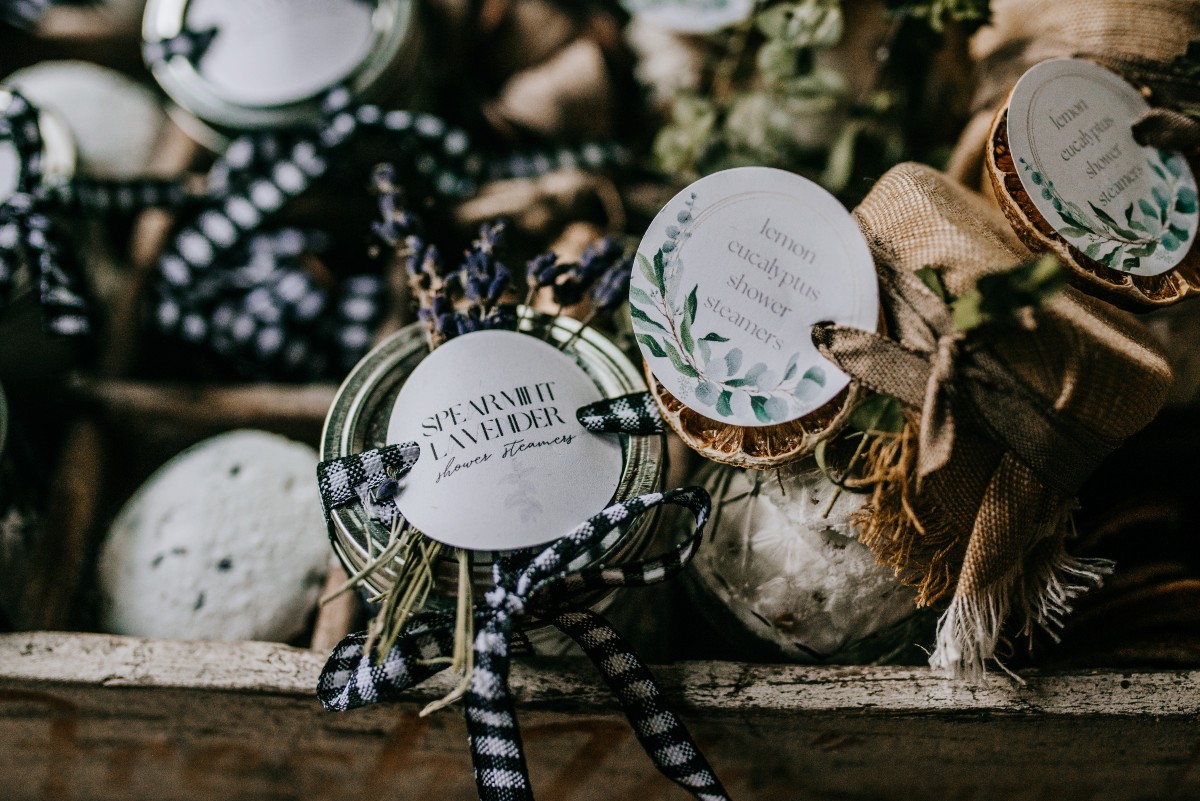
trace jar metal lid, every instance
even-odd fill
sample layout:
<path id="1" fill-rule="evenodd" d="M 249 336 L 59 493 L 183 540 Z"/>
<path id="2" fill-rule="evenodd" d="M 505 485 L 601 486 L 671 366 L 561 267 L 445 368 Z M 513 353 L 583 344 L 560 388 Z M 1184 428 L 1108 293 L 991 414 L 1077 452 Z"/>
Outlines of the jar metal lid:
<path id="1" fill-rule="evenodd" d="M 321 460 L 337 458 L 384 445 L 394 401 L 408 375 L 429 352 L 422 326 L 413 323 L 381 343 L 361 360 L 340 388 L 327 416 L 321 444 Z M 591 329 L 585 329 L 567 350 L 606 398 L 646 390 L 640 371 L 613 342 Z M 349 573 L 356 573 L 370 560 L 369 549 L 377 553 L 386 545 L 388 532 L 379 524 L 369 521 L 359 505 L 352 504 L 333 511 L 331 535 L 332 548 Z M 624 499 L 655 491 L 660 486 L 664 454 L 664 437 L 619 435 L 622 447 L 622 474 L 615 499 Z M 578 322 L 567 318 L 531 317 L 523 310 L 522 330 L 537 336 L 548 336 L 552 343 L 565 343 L 581 328 Z M 630 558 L 644 551 L 655 528 L 652 514 L 639 521 L 606 555 L 606 559 Z M 493 554 L 475 553 L 472 560 L 476 584 L 487 586 Z M 395 572 L 384 566 L 366 581 L 369 591 L 382 593 L 394 582 Z M 453 590 L 457 562 L 448 556 L 438 570 L 439 587 Z M 581 510 L 580 522 L 599 510 Z"/>
<path id="2" fill-rule="evenodd" d="M 51 190 L 64 185 L 72 179 L 76 171 L 76 149 L 69 127 L 61 117 L 50 109 L 39 108 L 39 131 L 42 141 L 42 151 L 40 163 L 42 174 L 39 188 Z M 0 139 L 0 202 L 4 201 L 23 188 L 22 174 L 24 167 L 16 150 L 9 140 Z M 0 86 L 0 112 L 8 108 L 13 99 L 12 93 Z"/>
<path id="3" fill-rule="evenodd" d="M 414 29 L 412 0 L 288 0 L 148 0 L 143 21 L 143 40 L 151 44 L 174 39 L 186 31 L 217 30 L 214 40 L 198 58 L 176 52 L 148 65 L 157 80 L 174 102 L 198 118 L 218 126 L 236 129 L 276 128 L 303 123 L 319 114 L 322 95 L 338 86 L 345 86 L 356 98 L 368 94 L 409 48 L 405 46 Z"/>

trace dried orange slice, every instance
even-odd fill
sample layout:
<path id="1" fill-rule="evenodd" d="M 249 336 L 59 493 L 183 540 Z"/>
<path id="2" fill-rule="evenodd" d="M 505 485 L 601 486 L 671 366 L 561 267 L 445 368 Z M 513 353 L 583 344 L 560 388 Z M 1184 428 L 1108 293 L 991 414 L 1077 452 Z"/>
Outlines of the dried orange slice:
<path id="1" fill-rule="evenodd" d="M 709 460 L 738 467 L 757 469 L 772 469 L 800 459 L 811 454 L 818 441 L 841 428 L 864 394 L 854 382 L 821 407 L 799 419 L 780 424 L 757 427 L 746 427 L 717 422 L 694 411 L 672 395 L 648 368 L 644 366 L 648 386 L 664 419 L 688 447 Z"/>
<path id="2" fill-rule="evenodd" d="M 1083 291 L 1129 310 L 1142 311 L 1170 305 L 1200 292 L 1200 237 L 1195 240 L 1187 254 L 1173 270 L 1156 276 L 1135 275 L 1110 268 L 1090 258 L 1057 233 L 1053 226 L 1038 210 L 1024 188 L 1009 147 L 1008 134 L 1008 105 L 1007 101 L 994 117 L 989 134 L 985 165 L 997 201 L 1014 230 L 1026 246 L 1035 253 L 1052 252 L 1069 271 L 1072 282 Z M 1198 165 L 1194 155 L 1187 160 L 1196 173 Z"/>

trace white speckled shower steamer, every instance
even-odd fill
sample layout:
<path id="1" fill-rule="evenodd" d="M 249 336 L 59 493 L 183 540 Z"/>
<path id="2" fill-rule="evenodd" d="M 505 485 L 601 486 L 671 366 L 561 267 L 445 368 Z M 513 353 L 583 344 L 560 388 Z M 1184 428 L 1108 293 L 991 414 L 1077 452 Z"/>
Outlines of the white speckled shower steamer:
<path id="1" fill-rule="evenodd" d="M 154 93 L 117 71 L 86 62 L 65 60 L 61 61 L 44 61 L 17 71 L 5 79 L 5 84 L 20 91 L 38 107 L 53 110 L 67 125 L 75 142 L 81 172 L 93 177 L 114 179 L 140 177 L 153 173 L 152 164 L 158 147 L 174 125 Z"/>
<path id="2" fill-rule="evenodd" d="M 316 602 L 328 560 L 329 546 L 315 482 L 316 453 L 312 448 L 269 433 L 254 431 L 234 431 L 206 440 L 180 454 L 157 471 L 123 507 L 112 526 L 99 559 L 99 582 L 104 598 L 102 626 L 115 634 L 186 639 L 285 641 L 301 633 Z"/>

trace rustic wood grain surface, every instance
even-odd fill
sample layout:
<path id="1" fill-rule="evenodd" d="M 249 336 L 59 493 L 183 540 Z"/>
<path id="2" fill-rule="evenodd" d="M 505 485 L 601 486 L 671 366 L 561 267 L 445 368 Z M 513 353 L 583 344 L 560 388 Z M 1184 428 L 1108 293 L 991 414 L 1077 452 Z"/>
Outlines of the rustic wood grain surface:
<path id="1" fill-rule="evenodd" d="M 1200 672 L 1080 672 L 1027 676 L 1024 688 L 998 676 L 978 687 L 958 686 L 920 669 L 815 667 L 708 662 L 661 666 L 656 672 L 736 799 L 1123 799 L 1200 797 Z M 463 720 L 455 710 L 418 718 L 419 705 L 442 694 L 451 684 L 436 680 L 413 691 L 406 702 L 343 714 L 323 713 L 312 693 L 324 657 L 310 651 L 263 643 L 191 643 L 79 634 L 25 633 L 0 636 L 0 784 L 7 799 L 474 799 Z M 516 665 L 513 682 L 539 800 L 613 799 L 683 801 L 687 796 L 655 773 L 590 665 L 572 660 Z"/>

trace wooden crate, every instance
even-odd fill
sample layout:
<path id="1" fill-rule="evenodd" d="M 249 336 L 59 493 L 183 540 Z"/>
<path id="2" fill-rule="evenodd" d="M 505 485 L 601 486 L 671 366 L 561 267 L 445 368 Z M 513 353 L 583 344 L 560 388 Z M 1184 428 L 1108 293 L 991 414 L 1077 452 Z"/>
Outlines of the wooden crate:
<path id="1" fill-rule="evenodd" d="M 464 720 L 457 708 L 418 718 L 420 706 L 449 690 L 449 681 L 437 679 L 410 692 L 402 702 L 343 713 L 324 713 L 313 695 L 323 654 L 267 643 L 176 642 L 98 635 L 37 632 L 0 635 L 0 785 L 5 799 L 204 799 L 474 799 Z M 664 687 L 736 799 L 1137 799 L 1200 798 L 1200 671 L 1029 673 L 1024 688 L 999 675 L 977 688 L 949 682 L 924 670 L 694 662 L 657 668 Z M 655 772 L 592 666 L 571 659 L 515 665 L 513 683 L 535 788 L 540 801 L 576 799 L 683 799 L 689 797 Z"/>

